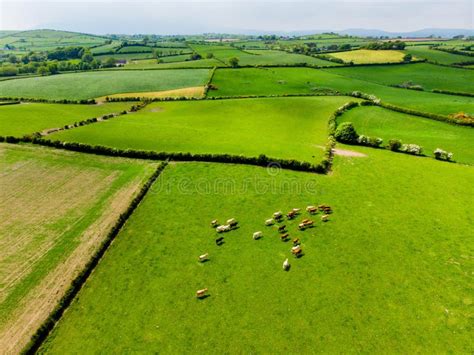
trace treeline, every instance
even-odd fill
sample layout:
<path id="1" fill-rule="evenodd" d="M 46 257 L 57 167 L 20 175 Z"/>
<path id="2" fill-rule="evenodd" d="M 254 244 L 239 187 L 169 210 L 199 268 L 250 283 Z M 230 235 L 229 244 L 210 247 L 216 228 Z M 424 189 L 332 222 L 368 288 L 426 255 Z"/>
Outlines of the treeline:
<path id="1" fill-rule="evenodd" d="M 22 354 L 35 354 L 43 342 L 69 306 L 105 253 L 122 228 L 143 199 L 153 184 L 158 178 L 168 163 L 164 162 L 159 165 L 155 171 L 141 188 L 136 197 L 133 198 L 126 210 L 122 213 L 90 259 L 84 267 L 73 280 L 71 284 L 45 321 L 41 325 L 31 338 L 26 347 L 22 350 Z"/>
<path id="2" fill-rule="evenodd" d="M 406 47 L 406 43 L 402 41 L 398 40 L 393 41 L 377 42 L 372 42 L 363 46 L 361 48 L 373 50 L 402 50 Z"/>
<path id="3" fill-rule="evenodd" d="M 323 164 L 313 164 L 292 159 L 287 159 L 271 158 L 262 154 L 257 157 L 248 157 L 240 155 L 220 154 L 196 154 L 188 152 L 184 153 L 180 152 L 159 152 L 116 148 L 101 146 L 92 146 L 87 144 L 70 142 L 53 141 L 34 136 L 26 136 L 21 138 L 10 136 L 0 137 L 0 142 L 13 143 L 31 143 L 61 149 L 92 154 L 108 156 L 130 158 L 152 160 L 194 161 L 237 164 L 250 165 L 266 167 L 271 163 L 279 165 L 283 169 L 324 174 L 326 171 Z"/>
<path id="4" fill-rule="evenodd" d="M 25 102 L 46 103 L 68 104 L 96 104 L 97 102 L 93 99 L 69 100 L 71 99 L 60 99 L 56 100 L 50 99 L 32 98 L 16 97 L 0 97 L 1 102 L 2 101 L 6 101 Z"/>

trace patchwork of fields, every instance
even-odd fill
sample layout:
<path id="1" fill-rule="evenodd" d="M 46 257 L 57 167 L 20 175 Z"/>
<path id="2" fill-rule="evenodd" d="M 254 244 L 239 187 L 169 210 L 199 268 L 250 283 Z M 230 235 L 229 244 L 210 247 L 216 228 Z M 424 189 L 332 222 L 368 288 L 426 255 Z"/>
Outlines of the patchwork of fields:
<path id="1" fill-rule="evenodd" d="M 19 47 L 3 49 L 19 59 L 28 49 L 45 51 L 66 45 L 85 47 L 79 56 L 67 60 L 77 68 L 42 74 L 19 74 L 0 79 L 0 353 L 80 353 L 303 353 L 471 353 L 473 349 L 474 191 L 474 75 L 472 69 L 451 65 L 473 57 L 442 52 L 427 47 L 432 44 L 469 52 L 472 41 L 429 39 L 420 44 L 407 42 L 405 50 L 367 50 L 370 39 L 328 33 L 298 37 L 158 36 L 96 36 L 58 31 L 42 30 L 18 32 L 0 31 L 0 47 L 12 43 Z M 387 143 L 393 139 L 424 147 L 423 156 L 391 152 Z M 384 139 L 378 148 L 362 147 L 351 129 L 341 130 L 350 121 L 358 134 Z M 220 235 L 209 223 L 216 218 L 221 223 L 236 217 L 238 227 Z M 307 205 L 330 205 L 333 213 L 309 215 Z M 451 162 L 433 159 L 436 147 L 455 154 Z M 264 224 L 276 211 L 283 211 L 283 220 L 269 227 Z M 407 52 L 429 63 L 401 63 Z M 320 54 L 355 63 L 343 65 L 315 57 Z M 109 62 L 106 69 L 98 60 L 127 59 L 127 64 Z M 294 208 L 302 209 L 295 219 L 288 218 L 287 212 Z M 308 218 L 314 226 L 301 231 L 299 225 Z M 44 60 L 43 66 L 66 64 L 60 60 Z M 302 257 L 293 257 L 292 246 L 303 249 Z M 63 103 L 94 99 L 96 104 Z M 199 299 L 197 290 L 207 290 L 207 296 Z M 290 235 L 283 241 L 278 226 Z M 252 238 L 258 230 L 264 234 L 259 240 Z M 198 262 L 207 252 L 209 261 Z M 284 271 L 286 258 L 291 266 Z"/>

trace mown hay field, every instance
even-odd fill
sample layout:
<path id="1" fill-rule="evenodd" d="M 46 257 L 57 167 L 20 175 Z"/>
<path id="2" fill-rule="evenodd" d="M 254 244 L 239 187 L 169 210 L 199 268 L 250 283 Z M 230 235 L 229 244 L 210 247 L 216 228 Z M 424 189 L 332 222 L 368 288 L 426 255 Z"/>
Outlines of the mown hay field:
<path id="1" fill-rule="evenodd" d="M 276 158 L 294 159 L 317 163 L 321 160 L 327 140 L 327 129 L 328 119 L 337 108 L 354 99 L 346 97 L 303 97 L 299 98 L 274 98 L 235 100 L 212 100 L 184 102 L 163 102 L 151 104 L 139 112 L 115 119 L 52 134 L 50 138 L 112 147 L 171 152 L 212 153 L 242 155 L 256 158 L 261 154 Z"/>
<path id="2" fill-rule="evenodd" d="M 395 62 L 403 62 L 404 53 L 400 51 L 394 50 L 375 50 L 360 49 L 356 50 L 343 52 L 331 53 L 330 56 L 335 58 L 342 59 L 346 63 L 352 62 L 356 64 L 386 63 Z"/>
<path id="3" fill-rule="evenodd" d="M 22 136 L 36 132 L 41 132 L 48 129 L 59 128 L 83 120 L 100 117 L 107 114 L 118 113 L 130 109 L 133 103 L 129 102 L 123 102 L 119 103 L 107 103 L 99 105 L 59 104 L 35 103 L 25 103 L 10 105 L 4 105 L 0 106 L 0 136 Z"/>
<path id="4" fill-rule="evenodd" d="M 243 69 L 217 69 L 211 83 L 218 89 L 209 91 L 208 96 L 212 97 L 221 96 L 264 95 L 307 94 L 323 92 L 329 90 L 335 90 L 345 94 L 357 91 L 375 95 L 388 103 L 421 111 L 442 114 L 446 115 L 462 111 L 474 114 L 474 99 L 470 97 L 438 94 L 390 87 L 379 84 L 335 74 L 332 69 L 288 68 L 247 68 Z"/>
<path id="5" fill-rule="evenodd" d="M 1 144 L 0 149 L 1 173 L 0 180 L 0 213 L 2 217 L 0 224 L 0 315 L 0 348 L 7 353 L 19 352 L 36 330 L 48 316 L 71 283 L 72 279 L 82 270 L 116 221 L 119 215 L 124 212 L 144 182 L 153 171 L 155 164 L 133 160 L 108 158 L 28 146 Z"/>
<path id="6" fill-rule="evenodd" d="M 204 85 L 209 77 L 209 69 L 189 69 L 187 70 L 170 70 L 136 71 L 114 70 L 64 74 L 42 77 L 27 78 L 0 82 L 0 96 L 51 99 L 87 99 L 114 94 L 130 92 L 143 92 L 167 90 Z"/>
<path id="7" fill-rule="evenodd" d="M 328 176 L 282 171 L 275 175 L 256 167 L 195 163 L 170 164 L 126 226 L 70 308 L 43 346 L 41 352 L 56 354 L 67 352 L 109 353 L 136 352 L 187 353 L 199 348 L 204 353 L 290 352 L 310 353 L 317 349 L 322 352 L 401 352 L 464 352 L 472 349 L 472 282 L 467 273 L 474 267 L 472 234 L 473 218 L 469 207 L 474 196 L 472 167 L 360 147 L 354 149 L 368 156 L 361 158 L 336 157 L 333 174 Z M 316 226 L 303 232 L 297 231 L 296 223 L 308 215 L 303 214 L 294 221 L 284 221 L 291 236 L 300 238 L 305 256 L 295 260 L 290 254 L 291 242 L 281 242 L 275 227 L 264 227 L 264 221 L 274 212 L 319 203 L 327 203 L 334 209 L 329 222 L 324 224 L 315 216 Z M 232 217 L 239 219 L 240 228 L 224 235 L 225 243 L 219 247 L 214 244 L 216 233 L 208 224 L 213 219 L 225 220 Z M 210 297 L 196 300 L 195 291 L 207 287 Z M 200 265 L 197 257 L 208 251 L 211 260 Z M 282 263 L 288 257 L 291 264 L 290 272 L 282 271 Z M 263 231 L 264 237 L 256 242 L 251 235 L 258 230 Z"/>
<path id="8" fill-rule="evenodd" d="M 357 133 L 372 137 L 382 137 L 386 145 L 390 139 L 398 139 L 405 143 L 411 143 L 421 145 L 424 149 L 424 155 L 433 156 L 433 151 L 438 148 L 454 153 L 454 161 L 474 165 L 474 152 L 473 148 L 474 136 L 474 130 L 470 127 L 458 126 L 428 119 L 409 115 L 384 109 L 379 107 L 358 107 L 347 112 L 338 119 L 338 123 L 345 122 L 352 122 L 357 130 Z"/>

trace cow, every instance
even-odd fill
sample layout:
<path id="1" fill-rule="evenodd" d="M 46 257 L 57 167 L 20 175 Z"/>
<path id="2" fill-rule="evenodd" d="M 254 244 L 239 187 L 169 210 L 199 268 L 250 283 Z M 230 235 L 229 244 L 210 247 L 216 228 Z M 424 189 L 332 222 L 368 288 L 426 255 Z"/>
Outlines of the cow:
<path id="1" fill-rule="evenodd" d="M 298 214 L 299 213 L 301 209 L 299 208 L 293 208 L 292 211 L 296 214 Z"/>
<path id="2" fill-rule="evenodd" d="M 318 209 L 315 207 L 308 209 L 308 211 L 310 214 L 314 214 L 317 213 Z"/>
<path id="3" fill-rule="evenodd" d="M 288 240 L 289 236 L 289 234 L 287 233 L 280 235 L 280 239 L 285 242 Z"/>
<path id="4" fill-rule="evenodd" d="M 301 223 L 303 223 L 304 224 L 309 222 L 311 220 L 309 219 L 303 219 Z"/>
<path id="5" fill-rule="evenodd" d="M 286 226 L 287 225 L 283 225 L 278 227 L 278 231 L 281 233 L 285 232 Z"/>
<path id="6" fill-rule="evenodd" d="M 315 206 L 314 206 L 310 205 L 306 207 L 306 211 L 310 212 L 309 211 L 316 208 Z"/>
<path id="7" fill-rule="evenodd" d="M 300 230 L 304 230 L 306 227 L 306 226 L 304 223 L 300 223 L 298 226 L 298 227 Z"/>
<path id="8" fill-rule="evenodd" d="M 205 297 L 208 290 L 208 288 L 203 288 L 205 289 L 197 290 L 196 293 L 196 297 L 199 298 L 203 298 Z"/>
<path id="9" fill-rule="evenodd" d="M 329 220 L 329 216 L 326 214 L 325 214 L 321 216 L 321 221 L 323 222 L 327 222 Z"/>
<path id="10" fill-rule="evenodd" d="M 304 223 L 306 227 L 311 227 L 313 225 L 314 221 L 310 220 Z"/>
<path id="11" fill-rule="evenodd" d="M 274 224 L 274 220 L 273 218 L 269 218 L 271 219 L 267 219 L 265 222 L 265 225 L 268 226 L 270 226 Z"/>
<path id="12" fill-rule="evenodd" d="M 293 238 L 293 245 L 296 246 L 300 244 L 300 239 L 299 238 L 295 238 L 294 240 Z"/>
<path id="13" fill-rule="evenodd" d="M 216 246 L 217 245 L 219 246 L 224 243 L 224 237 L 219 237 L 215 239 Z"/>
<path id="14" fill-rule="evenodd" d="M 283 269 L 284 271 L 288 271 L 290 268 L 290 264 L 288 260 L 288 257 L 283 263 Z"/>
<path id="15" fill-rule="evenodd" d="M 282 218 L 282 212 L 280 211 L 273 213 L 273 218 L 277 220 L 280 220 L 278 219 Z"/>
<path id="16" fill-rule="evenodd" d="M 233 227 L 237 226 L 238 222 L 235 218 L 232 218 L 227 220 L 227 224 L 231 227 Z"/>
<path id="17" fill-rule="evenodd" d="M 287 218 L 290 220 L 296 217 L 296 212 L 292 211 L 291 211 L 287 213 Z"/>
<path id="18" fill-rule="evenodd" d="M 215 228 L 216 227 L 219 225 L 218 220 L 214 220 L 212 221 L 211 222 L 211 227 Z"/>
<path id="19" fill-rule="evenodd" d="M 259 238 L 263 237 L 263 233 L 260 231 L 256 231 L 258 232 L 253 233 L 253 239 L 256 240 L 261 239 Z"/>
<path id="20" fill-rule="evenodd" d="M 221 225 L 217 227 L 216 230 L 219 233 L 226 232 L 230 230 L 231 229 L 230 225 Z"/>
<path id="21" fill-rule="evenodd" d="M 210 254 L 206 253 L 199 256 L 199 261 L 202 262 L 209 260 L 209 255 Z"/>
<path id="22" fill-rule="evenodd" d="M 292 247 L 291 251 L 294 256 L 296 257 L 300 257 L 302 254 L 302 250 L 300 246 L 298 245 L 293 247 Z"/>

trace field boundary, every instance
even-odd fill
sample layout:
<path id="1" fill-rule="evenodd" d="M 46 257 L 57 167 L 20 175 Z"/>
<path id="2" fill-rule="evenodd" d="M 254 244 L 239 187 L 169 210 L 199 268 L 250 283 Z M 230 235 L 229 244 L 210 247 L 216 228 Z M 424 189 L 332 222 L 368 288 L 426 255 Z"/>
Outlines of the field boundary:
<path id="1" fill-rule="evenodd" d="M 131 202 L 129 206 L 124 213 L 122 213 L 101 244 L 84 268 L 72 282 L 70 286 L 49 316 L 37 330 L 21 353 L 24 354 L 34 354 L 39 348 L 74 299 L 96 267 L 108 249 L 111 244 L 140 203 L 146 195 L 149 189 L 158 178 L 168 164 L 166 161 L 161 163 L 150 177 L 144 184 L 135 198 Z"/>

